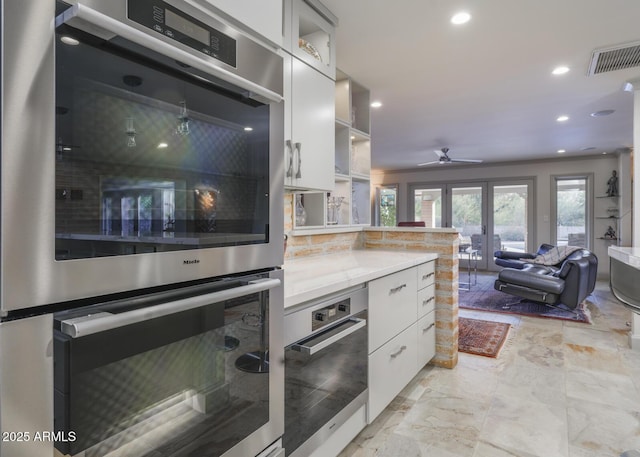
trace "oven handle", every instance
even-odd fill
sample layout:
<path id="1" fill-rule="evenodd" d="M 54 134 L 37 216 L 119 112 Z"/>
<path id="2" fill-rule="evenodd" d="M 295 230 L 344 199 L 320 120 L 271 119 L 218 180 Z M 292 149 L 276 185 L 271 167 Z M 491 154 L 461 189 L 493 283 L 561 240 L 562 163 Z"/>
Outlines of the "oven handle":
<path id="1" fill-rule="evenodd" d="M 223 68 L 213 65 L 205 60 L 118 21 L 85 5 L 77 3 L 57 17 L 55 23 L 56 27 L 66 23 L 81 30 L 104 39 L 113 38 L 108 35 L 117 35 L 144 47 L 159 53 L 212 75 L 245 88 L 249 91 L 249 97 L 261 101 L 260 96 L 274 102 L 281 102 L 283 97 L 272 91 L 232 73 Z"/>
<path id="2" fill-rule="evenodd" d="M 247 285 L 187 298 L 157 305 L 116 314 L 102 312 L 91 315 L 83 316 L 61 321 L 61 331 L 73 338 L 77 338 L 114 329 L 152 319 L 193 309 L 214 303 L 268 290 L 279 287 L 282 282 L 278 279 L 265 279 L 252 280 Z"/>
<path id="3" fill-rule="evenodd" d="M 292 345 L 292 349 L 309 355 L 313 355 L 362 328 L 366 325 L 366 319 L 354 318 L 349 318 L 336 326 L 342 325 L 346 322 L 355 322 L 355 325 L 353 325 L 341 332 L 313 346 L 309 346 L 302 344 L 296 344 Z M 335 326 L 327 330 L 328 331 L 336 327 Z"/>

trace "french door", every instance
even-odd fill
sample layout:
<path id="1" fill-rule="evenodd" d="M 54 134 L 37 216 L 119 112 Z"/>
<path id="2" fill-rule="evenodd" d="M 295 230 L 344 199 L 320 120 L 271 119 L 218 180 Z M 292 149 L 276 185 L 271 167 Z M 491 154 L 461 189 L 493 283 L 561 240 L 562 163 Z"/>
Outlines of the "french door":
<path id="1" fill-rule="evenodd" d="M 460 234 L 459 260 L 461 268 L 465 269 L 477 260 L 477 268 L 495 270 L 499 269 L 494 262 L 494 252 L 498 250 L 509 250 L 521 252 L 530 252 L 533 247 L 533 199 L 533 179 L 519 179 L 511 181 L 486 181 L 433 184 L 411 184 L 409 188 L 411 201 L 409 211 L 413 210 L 413 220 L 424 221 L 427 227 L 453 227 L 459 230 Z"/>

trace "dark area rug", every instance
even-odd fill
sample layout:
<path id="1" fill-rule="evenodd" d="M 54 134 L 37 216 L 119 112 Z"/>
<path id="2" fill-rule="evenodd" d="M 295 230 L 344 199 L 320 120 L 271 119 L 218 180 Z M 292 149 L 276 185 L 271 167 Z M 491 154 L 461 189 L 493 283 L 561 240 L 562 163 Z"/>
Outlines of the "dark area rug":
<path id="1" fill-rule="evenodd" d="M 520 297 L 513 296 L 499 291 L 492 288 L 498 273 L 492 274 L 478 274 L 477 284 L 471 286 L 471 291 L 459 290 L 459 304 L 460 308 L 508 314 L 515 314 L 535 317 L 565 320 L 576 322 L 591 323 L 589 312 L 583 303 L 572 311 L 550 307 L 543 304 L 526 300 L 521 301 Z"/>
<path id="2" fill-rule="evenodd" d="M 459 317 L 459 337 L 458 348 L 459 352 L 463 352 L 478 355 L 495 358 L 505 342 L 511 325 L 507 323 L 496 322 Z"/>

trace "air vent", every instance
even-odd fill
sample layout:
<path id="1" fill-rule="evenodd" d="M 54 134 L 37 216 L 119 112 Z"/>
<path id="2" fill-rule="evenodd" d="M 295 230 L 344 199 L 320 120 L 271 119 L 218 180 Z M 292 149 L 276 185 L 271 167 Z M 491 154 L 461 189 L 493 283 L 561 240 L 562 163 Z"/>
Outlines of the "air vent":
<path id="1" fill-rule="evenodd" d="M 593 53 L 589 68 L 588 75 L 589 76 L 612 71 L 625 69 L 640 66 L 640 42 L 634 42 L 614 47 L 597 49 Z"/>

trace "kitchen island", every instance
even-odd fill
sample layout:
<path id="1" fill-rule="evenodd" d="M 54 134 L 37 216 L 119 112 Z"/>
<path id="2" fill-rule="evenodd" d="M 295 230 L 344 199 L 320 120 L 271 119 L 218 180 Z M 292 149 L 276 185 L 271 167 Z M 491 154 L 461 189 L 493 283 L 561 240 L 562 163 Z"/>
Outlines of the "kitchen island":
<path id="1" fill-rule="evenodd" d="M 438 253 L 374 249 L 356 249 L 329 254 L 300 257 L 285 261 L 285 308 L 284 329 L 287 403 L 285 418 L 285 442 L 296 444 L 294 438 L 302 432 L 296 428 L 302 424 L 306 427 L 304 441 L 296 451 L 314 457 L 337 455 L 366 425 L 371 423 L 414 377 L 436 354 L 436 264 Z M 309 403 L 309 396 L 316 391 L 328 393 L 317 398 Z M 300 408 L 308 408 L 299 419 Z M 337 400 L 345 398 L 344 404 Z"/>

